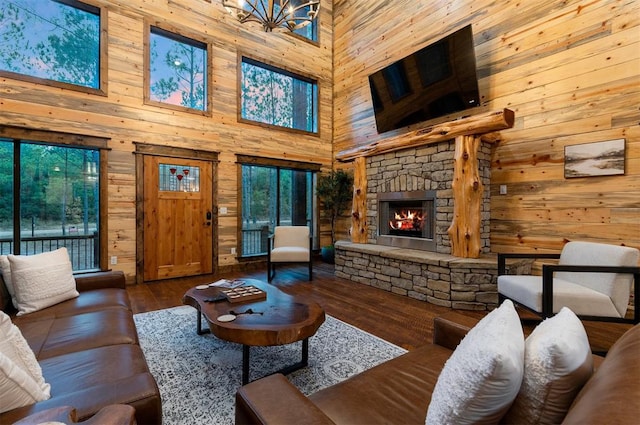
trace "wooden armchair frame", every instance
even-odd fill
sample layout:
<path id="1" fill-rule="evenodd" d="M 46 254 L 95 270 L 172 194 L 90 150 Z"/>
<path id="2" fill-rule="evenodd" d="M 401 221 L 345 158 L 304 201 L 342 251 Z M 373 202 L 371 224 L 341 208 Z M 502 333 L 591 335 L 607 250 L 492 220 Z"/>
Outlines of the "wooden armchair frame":
<path id="1" fill-rule="evenodd" d="M 543 264 L 542 269 L 542 312 L 539 312 L 524 305 L 517 303 L 521 307 L 540 315 L 544 318 L 553 317 L 553 280 L 555 272 L 613 273 L 633 274 L 633 295 L 634 311 L 633 318 L 629 319 L 625 318 L 579 315 L 582 320 L 627 323 L 631 323 L 635 324 L 640 323 L 640 267 L 573 265 Z M 561 254 L 543 253 L 498 253 L 498 275 L 506 275 L 506 260 L 510 258 L 525 259 L 559 259 Z M 499 293 L 499 302 L 502 302 L 506 297 Z"/>

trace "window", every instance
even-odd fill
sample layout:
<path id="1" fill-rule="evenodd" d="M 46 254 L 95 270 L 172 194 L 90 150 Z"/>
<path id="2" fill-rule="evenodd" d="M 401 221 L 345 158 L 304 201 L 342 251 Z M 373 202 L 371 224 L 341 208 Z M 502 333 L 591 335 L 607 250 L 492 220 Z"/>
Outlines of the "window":
<path id="1" fill-rule="evenodd" d="M 169 164 L 161 163 L 159 166 L 158 175 L 159 179 L 158 186 L 159 191 L 184 192 L 200 192 L 200 167 L 194 166 L 182 166 L 174 164 Z"/>
<path id="2" fill-rule="evenodd" d="M 320 168 L 314 164 L 304 164 L 250 157 L 239 156 L 240 168 L 240 182 L 241 226 L 239 241 L 241 256 L 265 255 L 267 251 L 268 237 L 276 225 L 304 225 L 309 226 L 311 234 L 315 235 L 317 224 L 313 213 L 315 203 L 314 188 L 315 174 Z"/>
<path id="3" fill-rule="evenodd" d="M 318 133 L 317 114 L 318 107 L 317 103 L 318 93 L 317 82 L 311 79 L 294 74 L 242 56 L 241 65 L 241 86 L 240 90 L 241 104 L 241 118 L 245 120 L 312 133 Z"/>
<path id="4" fill-rule="evenodd" d="M 149 78 L 149 99 L 154 102 L 207 112 L 208 106 L 208 89 L 207 85 L 208 59 L 207 44 L 184 37 L 155 27 L 150 27 Z"/>
<path id="5" fill-rule="evenodd" d="M 100 36 L 101 30 L 100 9 L 74 0 L 57 1 L 49 0 L 1 0 L 0 5 L 0 73 L 10 77 L 31 80 L 48 80 L 56 85 L 67 85 L 78 86 L 89 89 L 100 89 Z"/>
<path id="6" fill-rule="evenodd" d="M 67 248 L 74 271 L 93 270 L 100 268 L 100 235 L 104 233 L 100 225 L 101 182 L 100 175 L 101 152 L 99 148 L 50 144 L 39 141 L 0 137 L 0 155 L 7 160 L 0 161 L 0 254 L 31 255 L 55 250 L 61 247 Z"/>
<path id="7" fill-rule="evenodd" d="M 298 29 L 294 30 L 293 32 L 298 35 L 311 41 L 316 42 L 318 41 L 317 32 L 317 25 L 318 19 L 314 19 L 310 24 Z"/>

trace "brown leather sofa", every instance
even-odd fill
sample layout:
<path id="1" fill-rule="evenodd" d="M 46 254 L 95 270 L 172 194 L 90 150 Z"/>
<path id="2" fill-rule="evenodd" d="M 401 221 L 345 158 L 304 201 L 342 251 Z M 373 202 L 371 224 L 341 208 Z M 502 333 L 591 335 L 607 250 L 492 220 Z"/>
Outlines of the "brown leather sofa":
<path id="1" fill-rule="evenodd" d="M 4 282 L 0 281 L 0 304 L 5 312 L 10 315 L 33 350 L 42 370 L 45 381 L 51 385 L 51 398 L 37 403 L 0 414 L 0 424 L 9 424 L 43 410 L 65 406 L 76 408 L 77 418 L 81 421 L 91 417 L 106 406 L 116 404 L 127 404 L 134 407 L 137 424 L 158 424 L 162 423 L 161 399 L 157 385 L 149 370 L 143 353 L 138 343 L 138 337 L 128 296 L 125 287 L 125 278 L 123 272 L 97 272 L 76 276 L 76 286 L 81 296 L 41 310 L 21 316 L 15 316 Z"/>
<path id="2" fill-rule="evenodd" d="M 314 424 L 424 424 L 433 389 L 443 366 L 461 339 L 476 322 L 467 317 L 454 312 L 435 320 L 433 343 L 407 353 L 337 384 L 319 391 L 306 397 L 281 374 L 272 375 L 241 387 L 236 394 L 236 424 L 281 424 L 296 423 L 309 425 Z M 563 423 L 569 424 L 636 423 L 640 415 L 640 363 L 637 358 L 640 353 L 640 325 L 636 325 L 622 336 L 609 351 L 606 358 L 594 356 L 596 368 L 594 374 L 577 396 Z"/>

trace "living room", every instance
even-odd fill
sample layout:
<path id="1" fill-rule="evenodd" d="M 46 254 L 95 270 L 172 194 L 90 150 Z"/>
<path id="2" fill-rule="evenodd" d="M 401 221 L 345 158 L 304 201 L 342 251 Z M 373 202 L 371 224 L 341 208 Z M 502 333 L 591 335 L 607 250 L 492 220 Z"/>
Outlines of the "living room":
<path id="1" fill-rule="evenodd" d="M 246 250 L 249 229 L 245 230 L 243 168 L 251 166 L 325 174 L 337 169 L 353 170 L 353 163 L 336 160 L 340 153 L 385 140 L 407 141 L 415 132 L 435 125 L 430 120 L 383 133 L 378 133 L 368 76 L 467 25 L 472 27 L 481 104 L 478 114 L 507 109 L 514 112 L 514 126 L 496 133 L 489 152 L 490 181 L 485 184 L 489 199 L 487 255 L 503 252 L 559 253 L 568 241 L 589 241 L 640 248 L 640 147 L 638 111 L 640 63 L 637 2 L 598 1 L 590 3 L 549 1 L 514 3 L 461 1 L 433 2 L 366 0 L 321 0 L 315 40 L 285 32 L 265 32 L 258 24 L 242 24 L 217 0 L 87 0 L 80 3 L 100 15 L 99 77 L 96 88 L 82 88 L 0 69 L 0 143 L 13 147 L 16 140 L 94 149 L 99 160 L 96 172 L 100 182 L 97 269 L 123 271 L 131 298 L 153 290 L 154 296 L 141 295 L 137 310 L 152 310 L 182 303 L 173 289 L 162 290 L 177 278 L 190 274 L 237 277 L 266 271 L 264 256 Z M 259 64 L 315 84 L 317 101 L 315 120 L 308 129 L 292 129 L 253 121 L 242 116 L 240 85 L 243 66 Z M 184 222 L 173 223 L 175 228 L 194 228 L 177 243 L 158 236 L 168 231 L 144 212 L 163 206 L 149 204 L 144 191 L 159 178 L 144 172 L 154 167 L 153 158 L 169 158 L 168 163 L 187 169 L 211 167 L 202 182 L 210 181 L 211 198 L 201 211 L 211 229 L 209 240 L 192 237 L 203 232 Z M 155 36 L 179 35 L 207 52 L 206 101 L 199 109 L 153 98 L 149 49 Z M 580 177 L 567 176 L 566 148 L 623 139 L 624 171 L 615 175 Z M 313 202 L 313 233 L 315 250 L 332 243 L 330 225 Z M 337 240 L 351 241 L 352 216 L 347 210 L 337 224 Z M 167 267 L 181 249 L 183 264 L 204 264 L 197 271 Z M 280 275 L 291 288 L 303 274 Z M 1 222 L 11 234 L 15 217 L 8 215 Z M 71 225 L 82 230 L 82 218 L 63 227 L 72 235 Z M 415 304 L 413 298 L 405 302 L 441 312 L 431 303 Z M 168 211 L 167 216 L 187 220 L 186 215 Z"/>

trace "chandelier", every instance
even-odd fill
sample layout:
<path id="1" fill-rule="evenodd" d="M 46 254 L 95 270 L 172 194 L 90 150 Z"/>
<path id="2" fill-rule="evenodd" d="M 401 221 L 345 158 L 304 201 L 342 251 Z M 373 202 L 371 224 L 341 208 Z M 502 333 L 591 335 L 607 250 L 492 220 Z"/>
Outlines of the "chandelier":
<path id="1" fill-rule="evenodd" d="M 303 27 L 311 23 L 316 17 L 318 13 L 320 0 L 222 0 L 222 4 L 226 10 L 238 19 L 241 23 L 250 22 L 256 22 L 262 25 L 265 31 L 270 32 L 275 29 L 287 29 L 293 31 Z"/>

